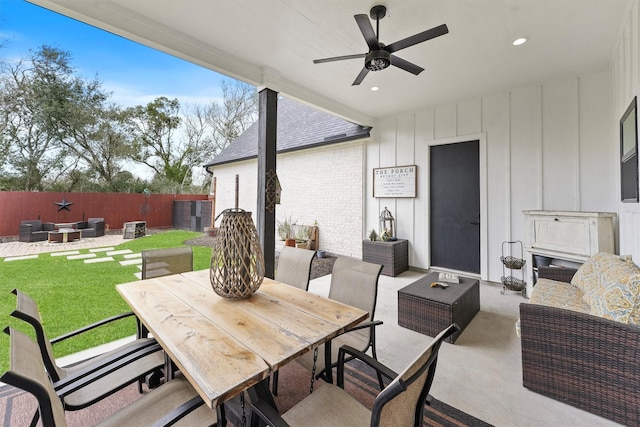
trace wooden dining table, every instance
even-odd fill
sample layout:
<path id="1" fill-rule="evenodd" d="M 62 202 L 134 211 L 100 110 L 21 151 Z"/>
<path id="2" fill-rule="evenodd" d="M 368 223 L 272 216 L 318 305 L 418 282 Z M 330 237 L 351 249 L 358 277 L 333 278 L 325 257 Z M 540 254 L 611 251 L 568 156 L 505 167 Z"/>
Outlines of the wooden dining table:
<path id="1" fill-rule="evenodd" d="M 121 284 L 115 286 L 143 324 L 162 346 L 168 356 L 197 391 L 208 406 L 214 408 L 247 389 L 258 387 L 263 394 L 268 391 L 265 379 L 284 365 L 366 319 L 369 315 L 366 311 L 266 278 L 256 292 L 247 299 L 237 300 L 223 299 L 212 290 L 208 269 Z"/>

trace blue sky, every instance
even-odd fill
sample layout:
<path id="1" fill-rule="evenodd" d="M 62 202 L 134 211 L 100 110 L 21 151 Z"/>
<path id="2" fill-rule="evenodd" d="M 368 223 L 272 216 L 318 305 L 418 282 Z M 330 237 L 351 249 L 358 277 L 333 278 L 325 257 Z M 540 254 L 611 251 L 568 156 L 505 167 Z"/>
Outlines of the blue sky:
<path id="1" fill-rule="evenodd" d="M 34 51 L 44 44 L 70 52 L 72 65 L 77 73 L 88 79 L 98 78 L 102 83 L 103 89 L 112 93 L 112 100 L 123 106 L 143 105 L 160 96 L 179 99 L 182 105 L 189 103 L 207 103 L 222 96 L 221 83 L 226 77 L 215 72 L 125 39 L 26 2 L 22 0 L 0 0 L 0 40 L 5 44 L 0 50 L 0 55 L 5 59 L 11 60 L 26 57 L 30 49 Z"/>

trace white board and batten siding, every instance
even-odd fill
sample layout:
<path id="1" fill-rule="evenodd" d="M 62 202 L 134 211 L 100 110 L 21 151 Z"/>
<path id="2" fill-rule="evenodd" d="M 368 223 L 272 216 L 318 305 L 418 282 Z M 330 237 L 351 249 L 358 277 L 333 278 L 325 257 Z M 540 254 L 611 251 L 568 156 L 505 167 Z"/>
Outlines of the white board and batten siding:
<path id="1" fill-rule="evenodd" d="M 367 168 L 412 164 L 417 165 L 417 198 L 374 198 L 368 185 L 366 207 L 367 229 L 376 228 L 379 213 L 386 205 L 396 218 L 398 237 L 410 240 L 410 267 L 429 268 L 428 152 L 431 145 L 480 140 L 482 218 L 481 223 L 481 277 L 499 283 L 502 270 L 500 259 L 503 240 L 526 240 L 526 226 L 523 210 L 617 211 L 617 188 L 618 148 L 614 125 L 611 120 L 610 72 L 597 73 L 555 80 L 447 105 L 429 108 L 379 120 L 376 124 L 375 143 L 367 146 Z"/>

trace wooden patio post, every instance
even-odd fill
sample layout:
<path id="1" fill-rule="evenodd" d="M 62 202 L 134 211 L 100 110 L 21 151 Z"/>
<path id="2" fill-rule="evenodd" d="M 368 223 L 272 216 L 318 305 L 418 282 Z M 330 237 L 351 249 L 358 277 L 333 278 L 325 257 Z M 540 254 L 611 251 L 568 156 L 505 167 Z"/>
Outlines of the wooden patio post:
<path id="1" fill-rule="evenodd" d="M 257 207 L 256 222 L 265 261 L 265 277 L 274 278 L 275 254 L 275 187 L 274 183 L 276 175 L 277 105 L 278 93 L 270 89 L 266 88 L 259 92 L 258 145 Z"/>

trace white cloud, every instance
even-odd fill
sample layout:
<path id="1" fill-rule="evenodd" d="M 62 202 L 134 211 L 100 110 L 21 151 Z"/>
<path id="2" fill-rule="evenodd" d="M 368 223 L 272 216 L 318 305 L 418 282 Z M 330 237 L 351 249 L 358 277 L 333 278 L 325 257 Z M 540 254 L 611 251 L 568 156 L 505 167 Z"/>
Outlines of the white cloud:
<path id="1" fill-rule="evenodd" d="M 163 96 L 172 99 L 178 99 L 181 106 L 196 104 L 208 104 L 214 101 L 222 102 L 222 97 L 204 96 L 200 96 L 188 94 L 173 93 L 169 92 L 155 93 L 142 92 L 134 88 L 114 82 L 103 82 L 102 86 L 104 90 L 112 94 L 111 99 L 115 103 L 124 107 L 132 107 L 140 105 L 146 105 L 159 97 Z"/>

